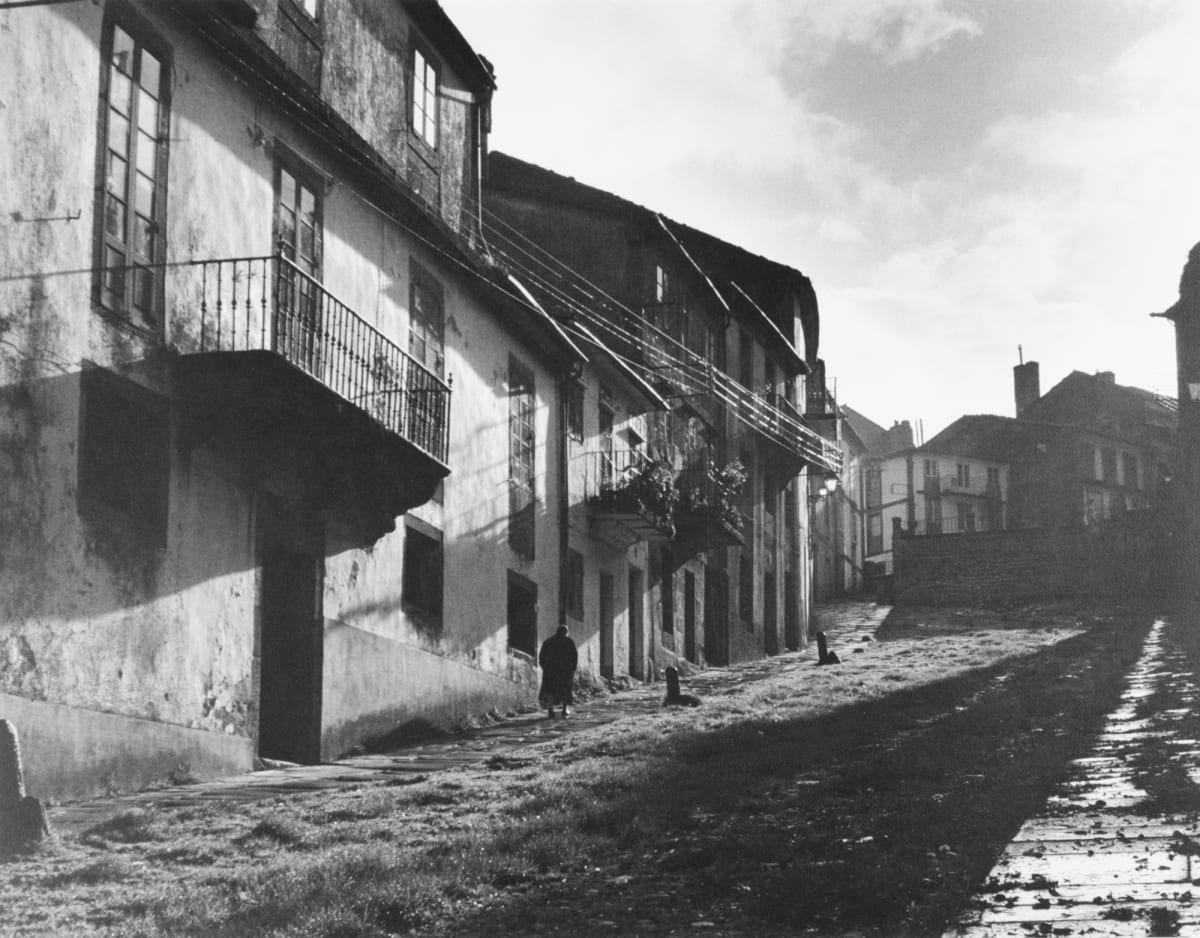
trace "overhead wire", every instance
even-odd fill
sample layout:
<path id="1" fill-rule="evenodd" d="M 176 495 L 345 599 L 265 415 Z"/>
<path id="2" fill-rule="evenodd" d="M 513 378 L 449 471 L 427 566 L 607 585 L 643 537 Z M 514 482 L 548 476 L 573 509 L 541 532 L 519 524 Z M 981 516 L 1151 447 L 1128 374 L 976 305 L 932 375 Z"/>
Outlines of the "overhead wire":
<path id="1" fill-rule="evenodd" d="M 799 442 L 806 454 L 828 460 L 833 454 L 831 445 L 800 420 L 774 405 L 701 357 L 682 342 L 649 321 L 643 314 L 632 311 L 486 208 L 481 206 L 480 215 L 492 232 L 491 243 L 501 242 L 515 248 L 543 268 L 569 278 L 575 278 L 600 294 L 623 313 L 639 321 L 643 328 L 660 341 L 676 348 L 675 355 L 658 347 L 654 351 L 666 358 L 668 368 L 672 366 L 701 381 L 700 387 L 689 388 L 694 394 L 707 391 L 734 409 L 735 415 L 755 429 L 763 431 L 763 420 L 775 423 L 778 428 L 792 431 L 800 440 L 779 439 L 784 443 Z M 572 311 L 622 340 L 636 343 L 644 342 L 645 336 L 633 333 L 583 304 L 569 302 Z M 506 253 L 507 261 L 520 272 L 542 285 L 560 299 L 565 296 L 563 291 L 517 259 Z M 489 217 L 531 247 L 527 249 L 516 244 L 503 230 L 485 220 Z M 626 363 L 655 373 L 657 369 L 634 359 L 626 358 Z M 778 430 L 767 436 L 782 437 Z"/>

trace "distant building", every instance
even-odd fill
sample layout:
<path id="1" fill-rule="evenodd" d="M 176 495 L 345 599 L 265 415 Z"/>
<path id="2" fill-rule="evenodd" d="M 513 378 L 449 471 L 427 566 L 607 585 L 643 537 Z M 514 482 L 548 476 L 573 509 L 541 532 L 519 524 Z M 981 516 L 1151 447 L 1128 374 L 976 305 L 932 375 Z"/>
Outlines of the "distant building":
<path id="1" fill-rule="evenodd" d="M 1088 375 L 1075 370 L 1042 396 L 1036 361 L 1014 368 L 1014 387 L 1018 418 L 978 414 L 961 417 L 923 445 L 877 458 L 868 483 L 868 560 L 890 565 L 892 530 L 914 536 L 1064 526 L 1093 526 L 1130 512 L 1151 509 L 1163 503 L 1174 462 L 1175 401 L 1140 389 L 1117 385 L 1111 371 Z M 882 519 L 877 525 L 870 520 L 877 513 Z"/>
<path id="2" fill-rule="evenodd" d="M 1008 484 L 1008 466 L 993 447 L 993 424 L 1006 418 L 963 417 L 921 446 L 910 446 L 873 456 L 868 474 L 868 542 L 866 558 L 876 572 L 891 573 L 892 538 L 899 532 L 910 535 L 938 535 L 1001 530 L 1005 527 Z"/>
<path id="3" fill-rule="evenodd" d="M 1140 389 L 1118 385 L 1112 372 L 1084 373 L 1075 370 L 1043 395 L 1038 395 L 1036 361 L 1014 368 L 1019 424 L 1011 429 L 1008 444 L 1013 466 L 1012 527 L 1041 527 L 1057 524 L 1094 524 L 1126 511 L 1150 508 L 1158 504 L 1174 471 L 1174 436 L 1178 410 L 1176 400 Z M 1032 396 L 1023 399 L 1023 389 Z"/>

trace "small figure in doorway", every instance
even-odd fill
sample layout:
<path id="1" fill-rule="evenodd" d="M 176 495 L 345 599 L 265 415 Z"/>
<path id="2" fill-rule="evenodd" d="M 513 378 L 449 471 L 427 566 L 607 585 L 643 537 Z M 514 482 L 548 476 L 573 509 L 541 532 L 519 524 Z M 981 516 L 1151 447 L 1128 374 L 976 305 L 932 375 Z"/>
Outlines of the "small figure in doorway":
<path id="1" fill-rule="evenodd" d="M 578 659 L 577 649 L 573 641 L 569 638 L 567 625 L 560 625 L 555 634 L 542 643 L 538 658 L 543 675 L 539 699 L 548 712 L 548 717 L 553 718 L 556 704 L 560 704 L 563 718 L 569 715 L 569 705 L 573 704 L 573 681 Z"/>
<path id="2" fill-rule="evenodd" d="M 666 670 L 667 694 L 663 701 L 663 706 L 688 706 L 695 707 L 700 705 L 700 699 L 694 695 L 681 693 L 678 669 L 669 666 Z"/>

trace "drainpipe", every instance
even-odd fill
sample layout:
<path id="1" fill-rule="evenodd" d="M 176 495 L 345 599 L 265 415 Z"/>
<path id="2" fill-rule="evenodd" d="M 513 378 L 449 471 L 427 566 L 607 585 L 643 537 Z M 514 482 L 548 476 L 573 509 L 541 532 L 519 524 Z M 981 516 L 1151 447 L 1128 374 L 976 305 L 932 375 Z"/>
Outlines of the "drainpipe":
<path id="1" fill-rule="evenodd" d="M 567 592 L 570 587 L 568 555 L 569 547 L 569 516 L 570 504 L 569 479 L 569 436 L 568 431 L 569 389 L 572 382 L 578 379 L 582 371 L 582 364 L 576 363 L 563 372 L 556 383 L 558 398 L 557 468 L 558 480 L 558 536 L 559 568 L 558 621 L 560 625 L 567 625 Z"/>
<path id="2" fill-rule="evenodd" d="M 485 127 L 484 114 L 485 108 L 490 106 L 490 100 L 476 103 L 474 109 L 475 114 L 476 156 L 476 218 L 478 234 L 484 255 L 490 260 L 492 256 L 484 234 L 483 214 L 483 166 L 486 153 L 485 140 Z"/>

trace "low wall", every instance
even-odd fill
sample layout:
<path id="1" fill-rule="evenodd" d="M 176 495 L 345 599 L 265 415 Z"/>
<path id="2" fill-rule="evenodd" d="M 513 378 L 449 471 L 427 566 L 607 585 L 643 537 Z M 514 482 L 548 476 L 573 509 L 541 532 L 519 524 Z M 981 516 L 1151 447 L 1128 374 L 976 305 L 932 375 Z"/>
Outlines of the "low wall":
<path id="1" fill-rule="evenodd" d="M 208 779 L 252 770 L 254 758 L 253 741 L 248 738 L 87 709 L 59 705 L 0 693 L 0 718 L 7 719 L 16 727 L 22 756 L 27 793 L 42 800 L 59 801 L 95 797 L 118 791 L 132 791 L 171 778 Z"/>
<path id="2" fill-rule="evenodd" d="M 1160 574 L 1163 570 L 1163 538 L 1153 516 L 1137 514 L 1093 528 L 1082 527 L 898 537 L 894 541 L 894 585 L 896 601 L 918 605 L 969 605 L 982 606 L 1079 596 L 1106 597 L 1146 595 L 1162 587 Z"/>

